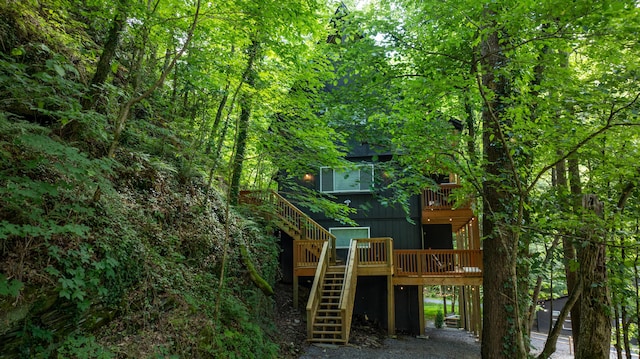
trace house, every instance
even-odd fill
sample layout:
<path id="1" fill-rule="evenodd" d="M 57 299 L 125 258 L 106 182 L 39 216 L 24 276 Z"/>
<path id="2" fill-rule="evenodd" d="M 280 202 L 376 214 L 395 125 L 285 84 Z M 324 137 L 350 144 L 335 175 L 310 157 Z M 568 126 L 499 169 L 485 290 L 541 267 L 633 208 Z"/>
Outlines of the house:
<path id="1" fill-rule="evenodd" d="M 389 335 L 399 332 L 423 335 L 425 330 L 423 299 L 423 287 L 430 285 L 460 286 L 461 290 L 461 326 L 477 335 L 481 333 L 480 295 L 483 265 L 478 222 L 471 208 L 471 201 L 456 207 L 449 194 L 459 186 L 456 175 L 439 176 L 437 188 L 425 189 L 421 194 L 410 198 L 408 215 L 404 209 L 384 205 L 376 198 L 385 194 L 374 190 L 376 183 L 386 180 L 380 164 L 390 159 L 392 154 L 379 151 L 365 143 L 353 145 L 347 159 L 355 164 L 350 168 L 321 167 L 314 173 L 300 174 L 300 182 L 317 191 L 333 195 L 336 201 L 359 209 L 351 218 L 359 224 L 355 227 L 346 226 L 322 214 L 304 212 L 287 199 L 287 189 L 283 188 L 278 192 L 242 192 L 241 199 L 247 203 L 271 203 L 269 212 L 280 228 L 283 272 L 290 273 L 294 288 L 294 306 L 298 306 L 298 288 L 301 283 L 312 283 L 307 308 L 308 340 L 317 342 L 348 343 L 352 315 L 363 315 L 387 328 Z"/>
<path id="2" fill-rule="evenodd" d="M 563 296 L 558 298 L 542 300 L 538 301 L 538 309 L 536 312 L 536 320 L 532 328 L 536 331 L 546 333 L 550 331 L 552 327 L 556 323 L 561 311 L 568 301 L 568 296 Z M 571 315 L 569 312 L 562 325 L 561 334 L 566 335 L 572 335 Z"/>

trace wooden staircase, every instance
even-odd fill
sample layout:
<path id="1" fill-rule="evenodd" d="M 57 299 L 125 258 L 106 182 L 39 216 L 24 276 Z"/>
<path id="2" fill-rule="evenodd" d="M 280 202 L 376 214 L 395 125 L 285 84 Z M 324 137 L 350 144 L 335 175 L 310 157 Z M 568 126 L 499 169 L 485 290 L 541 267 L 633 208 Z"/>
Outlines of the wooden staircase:
<path id="1" fill-rule="evenodd" d="M 319 303 L 315 316 L 312 320 L 312 329 L 309 335 L 309 340 L 314 342 L 337 343 L 335 342 L 346 343 L 349 339 L 344 337 L 343 324 L 340 307 L 340 300 L 344 285 L 345 272 L 346 266 L 342 265 L 330 265 L 322 281 Z"/>
<path id="2" fill-rule="evenodd" d="M 314 283 L 310 293 L 307 305 L 307 322 L 308 340 L 314 342 L 344 344 L 348 342 L 354 303 L 357 278 L 357 242 L 353 240 L 349 252 L 349 257 L 345 264 L 336 264 L 335 236 L 317 223 L 279 194 L 273 191 L 240 191 L 240 203 L 250 204 L 262 207 L 261 212 L 275 221 L 279 228 L 294 239 L 294 267 L 301 264 L 312 265 L 311 270 L 315 267 Z M 300 244 L 301 250 L 299 254 L 296 249 L 296 243 Z M 298 301 L 294 295 L 294 302 Z"/>
<path id="3" fill-rule="evenodd" d="M 357 241 L 353 240 L 351 244 L 348 257 L 344 265 L 339 265 L 327 258 L 328 242 L 323 248 L 306 309 L 307 313 L 308 340 L 312 342 L 342 344 L 346 344 L 349 339 L 357 280 L 358 261 L 357 252 Z"/>

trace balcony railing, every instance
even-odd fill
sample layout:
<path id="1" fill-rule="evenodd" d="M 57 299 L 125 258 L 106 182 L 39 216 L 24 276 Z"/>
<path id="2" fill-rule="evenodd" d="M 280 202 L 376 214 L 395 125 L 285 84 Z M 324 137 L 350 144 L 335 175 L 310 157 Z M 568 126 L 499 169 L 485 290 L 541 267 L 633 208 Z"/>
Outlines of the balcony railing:
<path id="1" fill-rule="evenodd" d="M 422 194 L 422 209 L 431 209 L 438 210 L 458 208 L 468 208 L 470 204 L 470 200 L 466 203 L 456 206 L 455 200 L 451 195 L 453 190 L 461 187 L 459 184 L 449 183 L 440 184 L 438 189 L 434 191 L 430 189 L 424 190 Z"/>
<path id="2" fill-rule="evenodd" d="M 483 267 L 482 260 L 482 250 L 394 250 L 395 276 L 446 276 L 477 277 L 482 276 Z"/>

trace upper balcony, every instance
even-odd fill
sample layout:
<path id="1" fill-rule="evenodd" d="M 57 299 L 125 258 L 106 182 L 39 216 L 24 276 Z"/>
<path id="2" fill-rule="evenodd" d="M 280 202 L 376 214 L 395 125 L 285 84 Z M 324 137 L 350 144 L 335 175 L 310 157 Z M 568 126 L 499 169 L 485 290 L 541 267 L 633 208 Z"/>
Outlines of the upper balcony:
<path id="1" fill-rule="evenodd" d="M 472 201 L 471 199 L 463 203 L 456 203 L 451 193 L 462 186 L 455 183 L 442 183 L 437 190 L 427 189 L 422 192 L 421 200 L 422 210 L 422 224 L 452 224 L 452 232 L 456 232 L 462 227 L 468 223 L 474 216 L 471 206 Z"/>

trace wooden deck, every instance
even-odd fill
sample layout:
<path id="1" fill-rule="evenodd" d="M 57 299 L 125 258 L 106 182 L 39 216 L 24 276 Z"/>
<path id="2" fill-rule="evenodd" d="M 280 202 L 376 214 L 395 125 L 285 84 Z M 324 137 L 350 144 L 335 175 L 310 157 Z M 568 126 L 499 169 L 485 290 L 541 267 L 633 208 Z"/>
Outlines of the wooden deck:
<path id="1" fill-rule="evenodd" d="M 365 238 L 355 240 L 357 243 L 355 249 L 358 276 L 393 276 L 393 285 L 481 285 L 483 268 L 482 259 L 482 250 L 478 249 L 462 250 L 394 250 L 392 238 Z M 294 241 L 294 252 L 295 274 L 302 276 L 306 275 L 311 276 L 315 274 L 322 247 L 323 241 L 311 240 Z"/>

